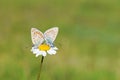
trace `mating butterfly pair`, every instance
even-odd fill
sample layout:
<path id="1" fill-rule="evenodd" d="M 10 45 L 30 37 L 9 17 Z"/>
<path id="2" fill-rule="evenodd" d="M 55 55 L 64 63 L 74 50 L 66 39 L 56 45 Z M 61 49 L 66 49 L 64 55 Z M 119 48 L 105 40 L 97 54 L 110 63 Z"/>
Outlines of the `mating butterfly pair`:
<path id="1" fill-rule="evenodd" d="M 47 30 L 43 33 L 37 29 L 35 28 L 31 28 L 31 35 L 33 46 L 31 50 L 33 53 L 34 55 L 35 53 L 37 58 L 39 55 L 46 56 L 47 54 L 47 53 L 51 55 L 54 54 L 56 54 L 56 50 L 58 50 L 58 48 L 54 46 L 54 44 L 53 43 L 56 38 L 56 37 L 58 33 L 58 27 L 55 27 L 51 28 Z"/>

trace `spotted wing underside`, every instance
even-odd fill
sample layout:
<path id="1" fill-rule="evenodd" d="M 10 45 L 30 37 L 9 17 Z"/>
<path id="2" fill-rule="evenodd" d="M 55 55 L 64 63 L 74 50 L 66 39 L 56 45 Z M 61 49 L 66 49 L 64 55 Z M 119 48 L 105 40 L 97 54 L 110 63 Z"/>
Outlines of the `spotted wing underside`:
<path id="1" fill-rule="evenodd" d="M 43 43 L 44 39 L 43 33 L 37 29 L 35 28 L 31 28 L 31 36 L 33 45 L 38 45 L 42 43 Z"/>

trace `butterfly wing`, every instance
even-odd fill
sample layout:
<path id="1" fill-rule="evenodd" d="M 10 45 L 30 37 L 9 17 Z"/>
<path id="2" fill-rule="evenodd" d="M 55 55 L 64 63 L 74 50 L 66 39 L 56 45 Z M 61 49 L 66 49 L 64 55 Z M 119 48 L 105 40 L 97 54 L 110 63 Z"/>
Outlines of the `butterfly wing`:
<path id="1" fill-rule="evenodd" d="M 43 43 L 44 39 L 43 33 L 37 29 L 35 28 L 31 28 L 31 34 L 32 42 L 34 45 L 38 45 L 42 43 Z"/>
<path id="2" fill-rule="evenodd" d="M 46 31 L 45 30 L 44 36 L 45 40 L 49 41 L 49 42 L 53 43 L 56 38 L 56 37 L 58 33 L 58 27 L 54 27 L 52 28 L 51 28 Z"/>

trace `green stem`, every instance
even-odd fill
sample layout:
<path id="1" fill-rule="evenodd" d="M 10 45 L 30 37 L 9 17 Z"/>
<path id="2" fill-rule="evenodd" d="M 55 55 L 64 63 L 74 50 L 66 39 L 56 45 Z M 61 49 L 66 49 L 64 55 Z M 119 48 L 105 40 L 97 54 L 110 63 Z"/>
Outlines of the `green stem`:
<path id="1" fill-rule="evenodd" d="M 41 63 L 40 64 L 40 68 L 37 79 L 38 80 L 40 79 L 41 71 L 44 58 L 44 56 L 42 56 Z"/>

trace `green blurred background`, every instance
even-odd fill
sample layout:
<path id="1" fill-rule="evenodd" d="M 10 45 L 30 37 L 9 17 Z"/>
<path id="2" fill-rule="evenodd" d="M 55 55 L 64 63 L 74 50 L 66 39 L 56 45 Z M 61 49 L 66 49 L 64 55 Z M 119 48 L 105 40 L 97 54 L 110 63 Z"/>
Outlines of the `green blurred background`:
<path id="1" fill-rule="evenodd" d="M 30 51 L 32 43 L 31 38 L 30 31 L 32 26 L 39 29 L 43 32 L 47 29 L 51 27 L 58 26 L 60 31 L 55 42 L 56 45 L 59 49 L 56 55 L 52 56 L 49 55 L 45 57 L 44 63 L 42 69 L 41 80 L 120 80 L 120 0 L 0 0 L 0 80 L 36 80 L 39 68 L 41 56 L 37 58 Z"/>

